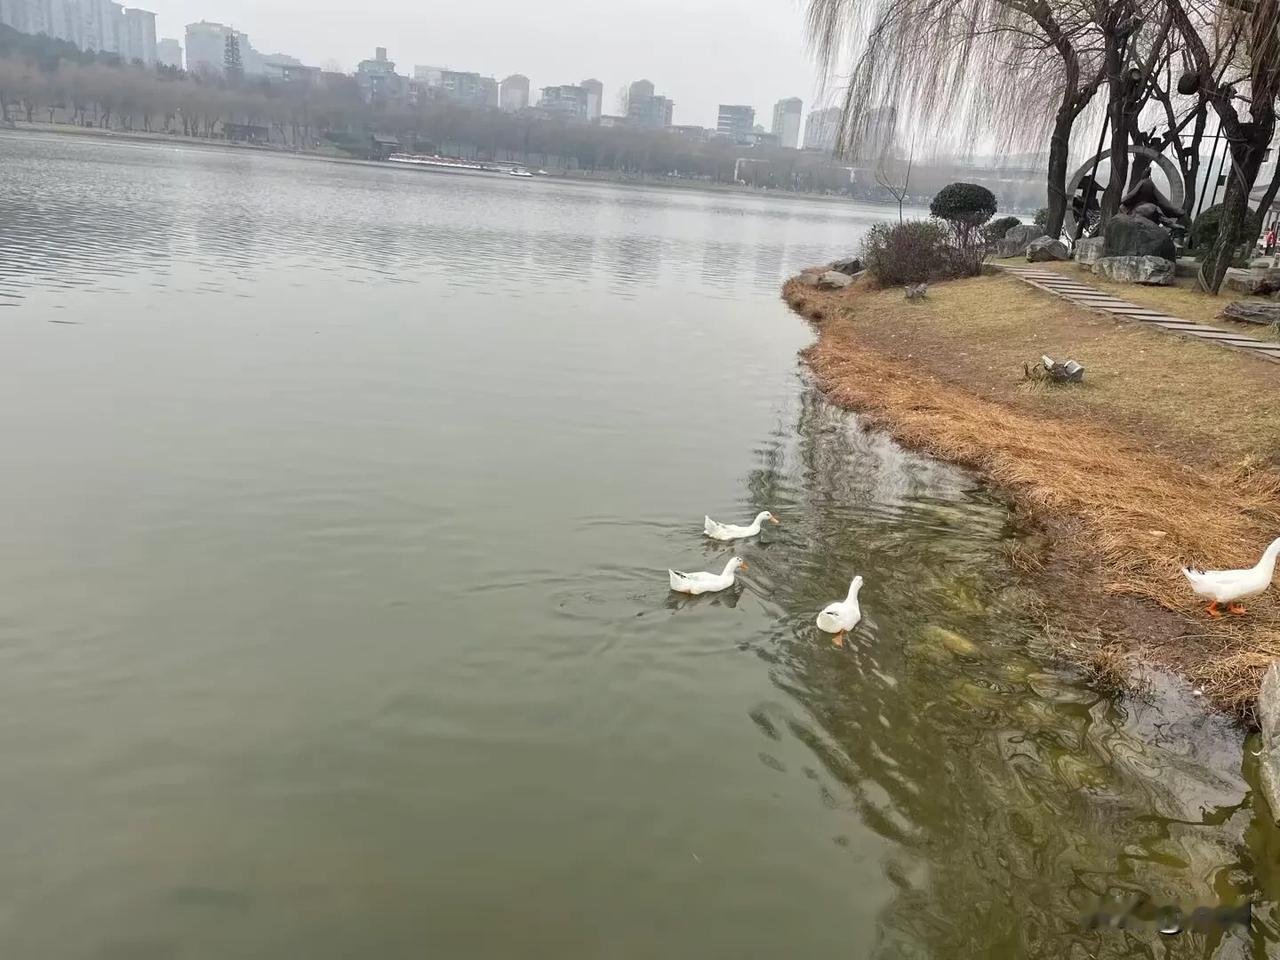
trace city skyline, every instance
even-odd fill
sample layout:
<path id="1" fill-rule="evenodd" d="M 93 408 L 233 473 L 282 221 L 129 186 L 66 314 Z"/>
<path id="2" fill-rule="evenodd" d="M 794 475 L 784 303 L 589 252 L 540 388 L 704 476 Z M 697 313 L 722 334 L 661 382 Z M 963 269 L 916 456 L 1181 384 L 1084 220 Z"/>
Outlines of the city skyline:
<path id="1" fill-rule="evenodd" d="M 560 10 L 557 32 L 549 33 L 538 9 L 504 0 L 479 8 L 460 9 L 447 25 L 400 0 L 370 0 L 355 10 L 348 0 L 318 0 L 299 18 L 296 5 L 279 0 L 142 0 L 157 15 L 156 37 L 184 40 L 187 25 L 203 20 L 222 23 L 251 36 L 257 49 L 283 51 L 310 65 L 325 67 L 336 61 L 348 74 L 378 46 L 385 47 L 407 76 L 417 63 L 501 78 L 516 74 L 530 78 L 531 102 L 543 88 L 580 83 L 583 77 L 599 78 L 603 85 L 601 113 L 616 114 L 619 92 L 637 78 L 648 78 L 676 104 L 675 123 L 715 128 L 721 103 L 746 103 L 767 119 L 779 98 L 800 97 L 808 109 L 821 89 L 799 25 L 785 5 L 754 12 L 749 20 L 718 0 L 690 10 L 670 0 L 659 0 L 644 7 L 613 9 L 608 20 L 599 17 L 599 8 L 582 0 L 569 0 L 570 10 Z M 711 61 L 711 53 L 726 50 L 734 52 Z M 617 31 L 607 29 L 609 19 L 618 22 Z M 574 18 L 572 9 L 579 9 L 586 20 Z M 669 9 L 671 18 L 653 15 Z M 681 23 L 677 32 L 664 24 Z"/>

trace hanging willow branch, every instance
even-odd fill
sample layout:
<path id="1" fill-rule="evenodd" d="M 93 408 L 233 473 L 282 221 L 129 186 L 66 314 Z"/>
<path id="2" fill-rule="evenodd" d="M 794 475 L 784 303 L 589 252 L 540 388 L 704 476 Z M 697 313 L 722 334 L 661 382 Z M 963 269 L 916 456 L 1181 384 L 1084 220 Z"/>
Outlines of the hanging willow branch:
<path id="1" fill-rule="evenodd" d="M 1051 3 L 1042 0 L 808 0 L 806 27 L 823 73 L 830 77 L 847 64 L 851 69 L 843 99 L 838 145 L 841 154 L 851 154 L 873 108 L 894 107 L 900 120 L 936 142 L 992 139 L 1005 145 L 1042 143 L 1069 83 L 1091 82 L 1099 66 L 1101 43 L 1078 0 Z"/>

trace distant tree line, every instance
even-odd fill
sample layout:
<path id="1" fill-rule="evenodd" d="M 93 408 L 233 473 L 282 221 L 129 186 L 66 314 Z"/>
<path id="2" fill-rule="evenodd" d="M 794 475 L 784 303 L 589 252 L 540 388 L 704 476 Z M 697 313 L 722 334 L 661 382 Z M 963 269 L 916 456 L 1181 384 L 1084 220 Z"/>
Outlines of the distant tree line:
<path id="1" fill-rule="evenodd" d="M 773 148 L 752 148 L 717 140 L 705 141 L 667 131 L 570 123 L 533 114 L 469 108 L 437 100 L 419 104 L 368 104 L 352 76 L 324 73 L 319 81 L 205 78 L 171 68 L 121 63 L 117 56 L 84 54 L 71 44 L 0 27 L 0 120 L 89 125 L 124 131 L 165 132 L 205 138 L 244 137 L 246 129 L 259 132 L 258 138 L 295 150 L 336 149 L 353 156 L 368 156 L 371 134 L 395 137 L 409 150 L 481 160 L 509 161 L 618 177 L 686 177 L 718 183 L 743 182 L 761 188 L 845 194 L 862 199 L 889 200 L 868 172 L 851 180 L 849 169 L 823 154 Z M 952 178 L 954 171 L 924 167 L 913 174 L 913 191 L 921 201 Z"/>

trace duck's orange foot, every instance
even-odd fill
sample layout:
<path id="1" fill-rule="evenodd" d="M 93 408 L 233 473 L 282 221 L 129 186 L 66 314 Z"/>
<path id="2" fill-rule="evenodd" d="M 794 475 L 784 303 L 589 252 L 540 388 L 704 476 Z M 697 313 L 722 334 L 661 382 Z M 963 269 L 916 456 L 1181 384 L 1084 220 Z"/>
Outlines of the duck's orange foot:
<path id="1" fill-rule="evenodd" d="M 1205 608 L 1207 614 L 1211 617 L 1216 619 L 1221 618 L 1222 615 L 1218 608 L 1218 602 L 1214 601 Z"/>
<path id="2" fill-rule="evenodd" d="M 842 631 L 832 636 L 832 644 L 837 647 L 843 647 L 844 643 L 844 632 Z"/>
<path id="3" fill-rule="evenodd" d="M 1233 602 L 1228 605 L 1228 611 L 1235 615 L 1245 615 L 1247 611 L 1245 607 L 1239 603 Z"/>

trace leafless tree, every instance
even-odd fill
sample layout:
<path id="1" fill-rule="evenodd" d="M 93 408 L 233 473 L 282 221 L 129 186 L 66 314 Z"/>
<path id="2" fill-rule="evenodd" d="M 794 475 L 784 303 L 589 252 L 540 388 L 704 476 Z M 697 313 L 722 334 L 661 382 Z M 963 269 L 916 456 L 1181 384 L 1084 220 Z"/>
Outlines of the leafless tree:
<path id="1" fill-rule="evenodd" d="M 1163 0 L 1189 60 L 1192 80 L 1216 114 L 1227 141 L 1231 164 L 1218 236 L 1200 271 L 1200 286 L 1217 294 L 1234 253 L 1237 238 L 1249 212 L 1248 200 L 1277 124 L 1276 98 L 1280 91 L 1280 0 L 1224 0 L 1220 3 L 1202 3 L 1195 0 Z"/>
<path id="2" fill-rule="evenodd" d="M 875 183 L 891 194 L 898 204 L 899 223 L 903 223 L 903 206 L 908 190 L 914 158 L 914 144 L 907 152 L 904 168 L 894 169 L 895 161 L 888 150 L 881 154 L 875 173 Z"/>

